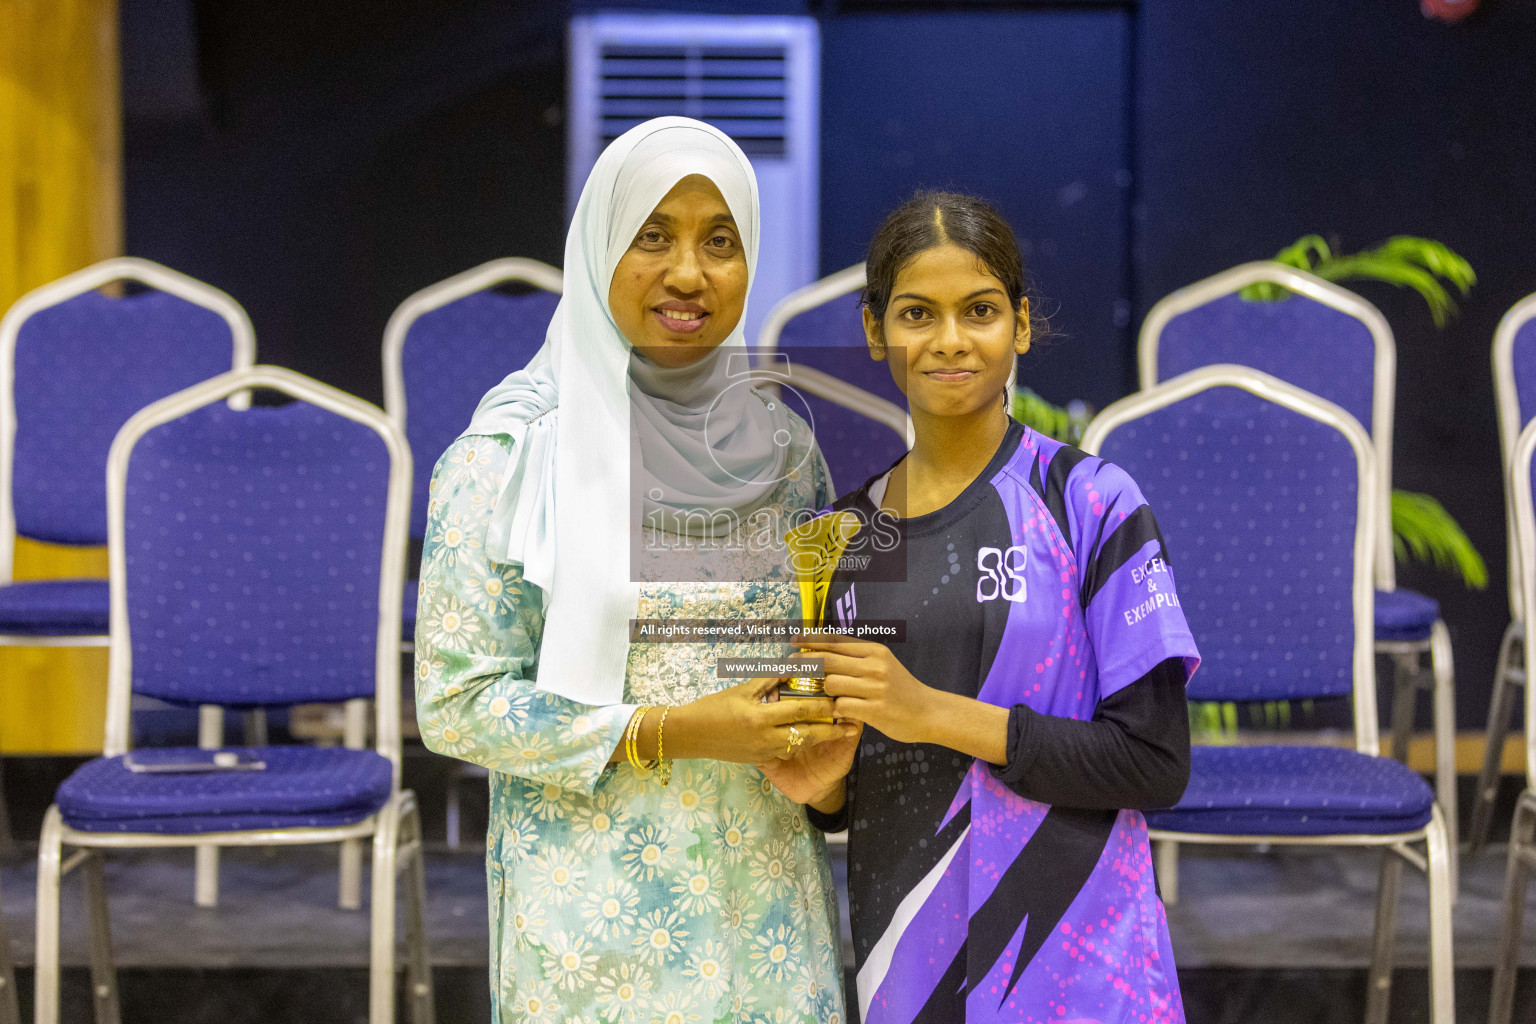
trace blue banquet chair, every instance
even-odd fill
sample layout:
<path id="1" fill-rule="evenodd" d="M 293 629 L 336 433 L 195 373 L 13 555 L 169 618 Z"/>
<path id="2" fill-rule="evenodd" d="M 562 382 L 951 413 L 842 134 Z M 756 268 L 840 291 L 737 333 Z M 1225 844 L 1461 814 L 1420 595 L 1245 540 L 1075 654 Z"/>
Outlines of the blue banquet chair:
<path id="1" fill-rule="evenodd" d="M 1532 867 L 1536 865 L 1536 689 L 1525 686 L 1525 751 L 1526 785 L 1517 802 L 1511 827 L 1501 929 L 1496 953 L 1490 1003 L 1489 1024 L 1511 1024 L 1525 902 Z M 1536 607 L 1536 575 L 1529 564 L 1530 552 L 1536 551 L 1536 506 L 1533 502 L 1532 483 L 1533 454 L 1536 450 L 1536 422 L 1528 423 L 1512 442 L 1506 482 L 1511 501 L 1516 545 L 1512 550 L 1511 563 L 1518 552 L 1522 567 L 1518 574 L 1521 608 Z M 1532 646 L 1521 643 L 1523 666 L 1527 675 L 1531 670 Z M 1535 305 L 1530 299 L 1514 309 Z M 1526 311 L 1525 323 L 1536 313 Z"/>
<path id="2" fill-rule="evenodd" d="M 0 321 L 0 578 L 0 644 L 38 646 L 106 646 L 109 625 L 106 580 L 11 580 L 16 535 L 65 545 L 100 546 L 106 543 L 105 464 L 116 430 L 138 409 L 181 388 L 254 362 L 254 333 L 245 312 L 228 294 L 150 261 L 127 257 L 106 260 L 35 290 L 20 298 Z M 123 281 L 145 286 L 143 290 L 113 298 L 100 289 Z"/>
<path id="3" fill-rule="evenodd" d="M 83 865 L 91 914 L 94 987 L 99 1021 L 117 1016 L 101 862 L 106 851 L 135 848 L 325 844 L 373 840 L 370 1020 L 378 1024 L 394 1020 L 396 873 L 406 873 L 407 983 L 415 1021 L 431 1021 L 432 991 L 422 920 L 424 877 L 419 817 L 414 795 L 400 786 L 399 638 L 412 463 L 405 438 L 378 408 L 289 370 L 261 366 L 220 375 L 144 407 L 118 431 L 105 468 L 111 601 L 108 710 L 103 754 L 66 778 L 44 820 L 38 852 L 35 1022 L 56 1024 L 59 1012 L 59 918 L 61 875 Z M 244 708 L 339 702 L 360 708 L 375 702 L 374 748 L 269 746 L 243 748 L 264 770 L 152 774 L 133 771 L 127 758 L 192 760 L 197 749 L 132 750 L 129 717 L 135 694 L 180 704 Z M 262 387 L 297 400 L 276 408 L 231 408 L 224 400 Z"/>
<path id="4" fill-rule="evenodd" d="M 903 396 L 894 383 L 887 364 L 869 359 L 858 296 L 865 283 L 865 267 L 859 263 L 787 295 L 768 313 L 756 343 L 759 379 L 779 389 L 781 395 L 811 426 L 826 459 L 836 494 L 847 493 L 885 469 L 910 447 L 911 425 Z"/>
<path id="5" fill-rule="evenodd" d="M 1348 698 L 1352 707 L 1354 749 L 1316 746 L 1195 746 L 1189 787 L 1174 809 L 1147 813 L 1153 840 L 1231 845 L 1282 844 L 1381 848 L 1382 859 L 1366 1020 L 1381 1024 L 1387 1015 L 1398 890 L 1403 859 L 1427 871 L 1429 877 L 1431 1022 L 1449 1024 L 1454 1018 L 1449 831 L 1431 788 L 1398 760 L 1379 756 L 1372 626 L 1379 497 L 1373 444 L 1357 420 L 1340 407 L 1246 366 L 1218 365 L 1188 372 L 1106 408 L 1090 425 L 1082 447 L 1122 467 L 1136 479 L 1158 515 L 1184 610 L 1203 658 L 1187 690 L 1191 699 L 1240 702 Z"/>
<path id="6" fill-rule="evenodd" d="M 1305 272 L 1273 261 L 1245 263 L 1174 292 L 1153 306 L 1142 326 L 1138 345 L 1139 381 L 1142 389 L 1198 367 L 1221 363 L 1251 366 L 1337 404 L 1368 428 L 1376 453 L 1378 491 L 1374 607 L 1376 652 L 1392 657 L 1394 682 L 1390 753 L 1406 762 L 1419 689 L 1432 692 L 1436 792 L 1452 839 L 1451 874 L 1454 889 L 1458 873 L 1455 843 L 1458 831 L 1455 737 L 1454 668 L 1449 634 L 1432 597 L 1396 587 L 1390 500 L 1396 365 L 1395 342 L 1386 318 L 1363 297 Z M 1292 292 L 1288 298 L 1273 302 L 1247 302 L 1238 292 L 1257 282 L 1278 285 Z M 1159 851 L 1167 863 L 1172 851 Z"/>
<path id="7" fill-rule="evenodd" d="M 427 528 L 430 479 L 437 460 L 467 426 L 481 397 L 508 374 L 523 368 L 542 345 L 564 284 L 561 270 L 526 257 L 493 260 L 418 291 L 398 306 L 386 327 L 382 353 L 385 411 L 408 439 L 414 460 L 410 534 L 418 544 Z M 458 761 L 446 794 L 446 841 L 453 850 L 460 845 L 460 783 L 467 777 L 484 775 L 481 767 Z M 412 579 L 404 594 L 403 650 L 413 651 L 418 584 Z M 499 286 L 525 286 L 515 294 Z"/>
<path id="8" fill-rule="evenodd" d="M 525 257 L 493 260 L 416 292 L 396 308 L 385 329 L 382 354 L 385 412 L 409 440 L 414 460 L 410 534 L 418 543 L 426 532 L 430 480 L 437 459 L 463 431 L 483 395 L 508 374 L 522 368 L 544 343 L 546 331 L 561 294 L 563 277 L 559 269 Z M 405 649 L 412 649 L 417 595 L 414 582 L 405 597 Z M 508 284 L 529 286 L 519 295 L 497 288 Z"/>
<path id="9" fill-rule="evenodd" d="M 1525 685 L 1525 619 L 1521 573 L 1527 559 L 1518 553 L 1518 539 L 1513 512 L 1515 494 L 1509 469 L 1517 438 L 1536 415 L 1536 293 L 1514 305 L 1501 320 L 1495 332 L 1492 359 L 1506 497 L 1508 587 L 1511 621 L 1504 634 L 1497 659 L 1486 730 L 1484 760 L 1475 792 L 1469 829 L 1469 853 L 1478 853 L 1486 841 L 1501 773 L 1502 754 L 1515 704 L 1513 687 Z"/>
<path id="10" fill-rule="evenodd" d="M 103 261 L 30 292 L 15 303 L 0 322 L 0 586 L 0 646 L 107 646 L 109 587 L 103 579 L 13 580 L 13 560 L 16 535 L 57 544 L 99 546 L 106 544 L 105 464 L 113 435 L 130 416 L 145 405 L 195 383 L 255 362 L 254 332 L 245 311 L 226 293 L 151 261 L 126 256 Z M 211 907 L 217 900 L 217 865 L 212 851 L 198 851 L 197 904 Z M 206 744 L 221 743 L 223 723 L 219 709 L 206 709 L 200 717 L 199 735 Z M 104 287 L 126 283 L 143 289 L 114 297 L 103 292 Z"/>

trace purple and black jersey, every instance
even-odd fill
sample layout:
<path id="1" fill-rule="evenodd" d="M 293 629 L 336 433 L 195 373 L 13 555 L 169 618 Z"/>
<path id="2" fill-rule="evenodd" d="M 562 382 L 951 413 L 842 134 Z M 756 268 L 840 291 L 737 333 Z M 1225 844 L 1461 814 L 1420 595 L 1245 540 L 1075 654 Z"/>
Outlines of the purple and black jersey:
<path id="1" fill-rule="evenodd" d="M 1164 912 L 1156 891 L 1145 819 L 1138 809 L 1176 802 L 1188 774 L 1188 736 L 1182 689 L 1199 658 L 1181 610 L 1168 557 L 1152 513 L 1134 482 L 1119 468 L 1011 422 L 1004 442 L 984 473 L 944 509 L 900 522 L 901 543 L 896 552 L 850 544 L 873 559 L 859 570 L 839 569 L 826 596 L 831 621 L 906 620 L 905 641 L 889 645 L 902 664 L 925 684 L 1010 709 L 1008 765 L 994 767 L 941 746 L 901 743 L 866 728 L 840 820 L 849 827 L 849 890 L 859 998 L 864 1024 L 935 1022 L 1163 1022 L 1184 1020 Z M 835 506 L 874 516 L 870 482 Z"/>

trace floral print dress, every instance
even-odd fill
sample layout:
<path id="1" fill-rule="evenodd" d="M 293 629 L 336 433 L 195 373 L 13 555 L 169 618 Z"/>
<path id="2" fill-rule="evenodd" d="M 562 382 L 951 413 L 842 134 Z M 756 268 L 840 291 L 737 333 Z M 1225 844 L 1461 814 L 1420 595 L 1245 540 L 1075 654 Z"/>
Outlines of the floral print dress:
<path id="1" fill-rule="evenodd" d="M 714 678 L 716 658 L 784 654 L 778 644 L 631 644 L 623 705 L 590 706 L 539 690 L 534 682 L 543 622 L 541 592 L 521 577 L 520 566 L 493 563 L 484 548 L 488 524 L 511 443 L 506 436 L 472 436 L 457 440 L 435 467 L 422 565 L 416 645 L 416 696 L 421 733 L 428 748 L 490 768 L 490 815 L 487 842 L 493 1020 L 499 1024 L 736 1024 L 747 1021 L 840 1024 L 844 1017 L 837 912 L 823 838 L 808 826 L 802 808 L 779 793 L 754 766 L 703 760 L 677 761 L 667 788 L 650 773 L 608 763 L 638 703 L 682 705 L 732 682 Z M 739 582 L 643 584 L 638 619 L 791 618 L 799 616 L 798 596 L 778 554 L 730 576 Z M 790 449 L 791 474 L 770 495 L 768 511 L 789 514 L 831 501 L 825 465 L 804 423 L 796 419 Z"/>

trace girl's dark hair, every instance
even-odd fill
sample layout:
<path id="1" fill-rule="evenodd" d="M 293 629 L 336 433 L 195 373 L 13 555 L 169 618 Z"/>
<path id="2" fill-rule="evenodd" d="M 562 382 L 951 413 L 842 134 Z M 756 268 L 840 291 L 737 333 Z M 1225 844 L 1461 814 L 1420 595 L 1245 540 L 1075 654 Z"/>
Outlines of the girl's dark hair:
<path id="1" fill-rule="evenodd" d="M 1026 276 L 1016 238 L 1009 224 L 993 206 L 978 197 L 943 191 L 922 191 L 915 194 L 887 216 L 871 240 L 866 260 L 866 282 L 861 301 L 879 321 L 884 317 L 898 274 L 924 251 L 950 242 L 975 255 L 985 268 L 1003 284 L 1013 310 L 1027 294 Z"/>

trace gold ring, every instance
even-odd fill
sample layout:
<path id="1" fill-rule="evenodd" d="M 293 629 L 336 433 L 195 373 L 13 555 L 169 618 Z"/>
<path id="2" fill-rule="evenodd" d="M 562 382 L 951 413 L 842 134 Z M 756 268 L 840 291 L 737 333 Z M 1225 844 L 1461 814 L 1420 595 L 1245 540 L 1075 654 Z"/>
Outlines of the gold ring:
<path id="1" fill-rule="evenodd" d="M 804 738 L 795 726 L 791 725 L 789 729 L 790 736 L 787 745 L 787 754 L 792 755 L 795 749 L 802 743 Z"/>

